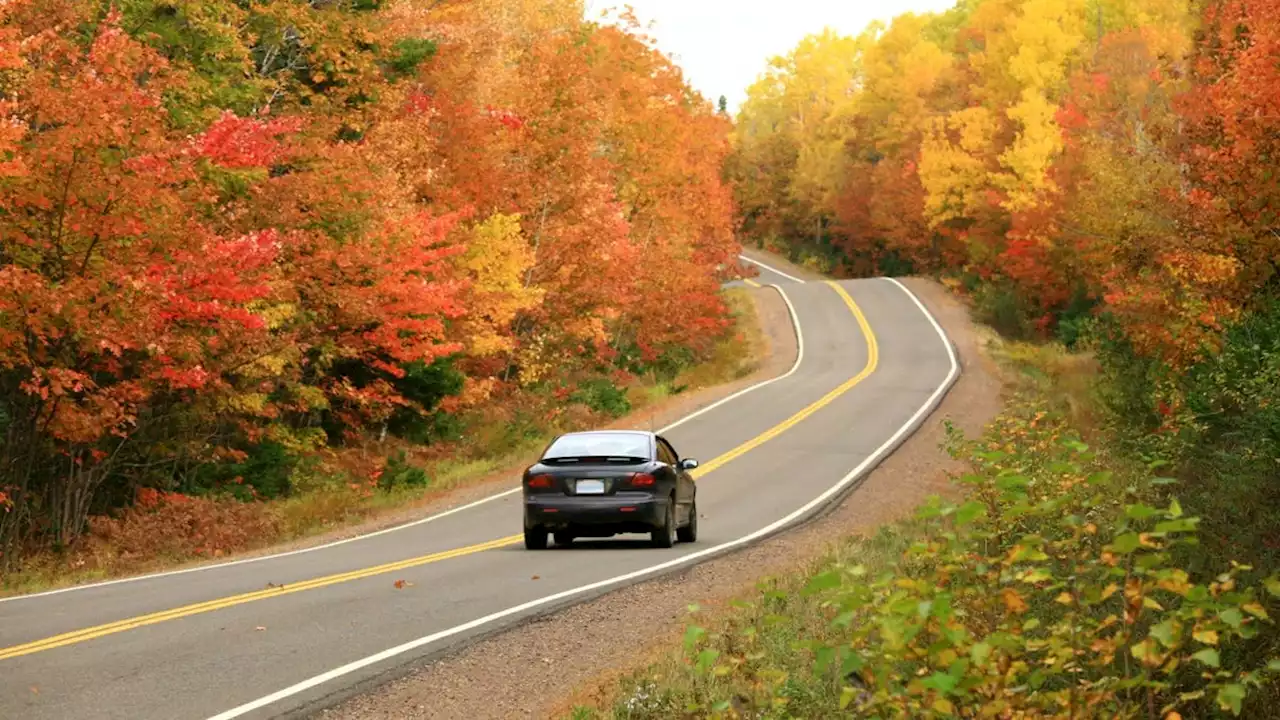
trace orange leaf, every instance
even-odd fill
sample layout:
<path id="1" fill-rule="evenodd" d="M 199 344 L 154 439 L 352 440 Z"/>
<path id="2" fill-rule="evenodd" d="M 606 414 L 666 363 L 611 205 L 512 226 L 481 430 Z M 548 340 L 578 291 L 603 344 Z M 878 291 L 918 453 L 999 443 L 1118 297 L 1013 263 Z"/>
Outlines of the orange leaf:
<path id="1" fill-rule="evenodd" d="M 1002 598 L 1005 605 L 1009 612 L 1016 614 L 1023 614 L 1029 609 L 1027 604 L 1018 592 L 1010 588 L 1007 588 L 1002 591 Z"/>

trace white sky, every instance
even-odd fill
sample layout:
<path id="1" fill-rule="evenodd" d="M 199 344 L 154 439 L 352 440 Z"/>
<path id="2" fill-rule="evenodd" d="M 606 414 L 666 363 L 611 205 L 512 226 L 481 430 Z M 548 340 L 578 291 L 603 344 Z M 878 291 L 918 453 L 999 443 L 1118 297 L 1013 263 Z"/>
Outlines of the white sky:
<path id="1" fill-rule="evenodd" d="M 745 96 L 745 90 L 765 68 L 769 57 L 786 54 L 805 36 L 829 27 L 845 35 L 857 35 L 873 20 L 888 20 L 904 12 L 942 11 L 955 5 L 955 0 L 587 0 L 587 17 L 594 19 L 603 10 L 630 4 L 642 23 L 655 22 L 649 31 L 660 47 L 682 67 L 689 82 L 713 103 L 724 94 L 733 114 Z"/>

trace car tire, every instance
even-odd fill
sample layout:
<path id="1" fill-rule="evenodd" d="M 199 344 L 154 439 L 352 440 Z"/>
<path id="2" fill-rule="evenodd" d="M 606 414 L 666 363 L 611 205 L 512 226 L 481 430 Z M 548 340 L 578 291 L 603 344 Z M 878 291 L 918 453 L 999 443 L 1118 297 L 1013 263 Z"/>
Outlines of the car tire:
<path id="1" fill-rule="evenodd" d="M 575 538 L 571 533 L 565 532 L 558 532 L 554 534 L 555 545 L 567 547 L 571 545 L 574 542 Z"/>
<path id="2" fill-rule="evenodd" d="M 651 529 L 651 546 L 658 548 L 670 548 L 675 545 L 677 538 L 677 523 L 674 497 L 668 503 L 664 521 L 662 525 Z"/>
<path id="3" fill-rule="evenodd" d="M 533 550 L 545 550 L 548 546 L 548 533 L 545 529 L 537 528 L 525 528 L 524 533 L 524 541 L 526 549 Z"/>
<path id="4" fill-rule="evenodd" d="M 677 530 L 677 537 L 680 543 L 694 543 L 697 539 L 698 517 L 696 498 L 691 505 L 689 513 L 689 520 L 686 526 L 682 527 Z"/>

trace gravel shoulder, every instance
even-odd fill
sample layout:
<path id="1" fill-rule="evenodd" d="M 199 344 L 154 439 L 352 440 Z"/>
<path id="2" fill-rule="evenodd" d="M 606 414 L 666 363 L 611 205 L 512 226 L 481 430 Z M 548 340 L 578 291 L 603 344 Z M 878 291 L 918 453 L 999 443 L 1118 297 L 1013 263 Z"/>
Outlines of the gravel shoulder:
<path id="1" fill-rule="evenodd" d="M 802 527 L 678 573 L 619 590 L 476 643 L 448 657 L 415 670 L 394 681 L 316 714 L 326 720 L 416 718 L 491 720 L 560 717 L 574 705 L 609 695 L 619 677 L 645 666 L 650 659 L 678 641 L 690 603 L 712 608 L 750 591 L 761 578 L 785 573 L 822 556 L 834 538 L 867 531 L 907 515 L 929 496 L 954 492 L 947 475 L 960 467 L 943 451 L 945 419 L 968 434 L 976 434 L 1000 411 L 1002 386 L 997 366 L 983 353 L 983 332 L 971 322 L 967 309 L 936 282 L 915 278 L 904 281 L 949 334 L 959 354 L 964 373 L 936 411 L 919 430 L 867 477 L 862 486 L 831 512 Z M 757 374 L 765 377 L 783 372 L 795 361 L 795 339 L 784 307 L 770 308 L 770 297 L 783 306 L 775 291 L 759 290 L 759 318 L 774 351 Z M 714 400 L 689 397 L 687 407 L 662 408 L 674 419 Z M 741 388 L 730 386 L 716 389 L 721 398 Z M 744 387 L 760 379 L 747 379 L 736 385 Z"/>

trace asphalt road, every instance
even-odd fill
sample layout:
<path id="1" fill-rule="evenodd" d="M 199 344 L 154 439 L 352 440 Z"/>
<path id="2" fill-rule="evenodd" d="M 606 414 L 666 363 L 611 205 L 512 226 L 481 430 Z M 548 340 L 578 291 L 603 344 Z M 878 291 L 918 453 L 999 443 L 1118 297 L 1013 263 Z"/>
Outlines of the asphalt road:
<path id="1" fill-rule="evenodd" d="M 359 688 L 470 640 L 617 587 L 724 552 L 809 517 L 856 487 L 858 479 L 921 423 L 960 372 L 944 334 L 903 286 L 888 280 L 799 283 L 787 275 L 762 269 L 756 292 L 784 292 L 800 330 L 801 356 L 792 371 L 684 419 L 664 432 L 682 456 L 698 458 L 700 542 L 663 551 L 644 547 L 642 536 L 576 543 L 573 548 L 534 552 L 523 550 L 518 489 L 391 531 L 295 553 L 0 601 L 0 718 L 32 720 L 82 718 L 145 720 L 260 718 L 305 714 Z"/>

